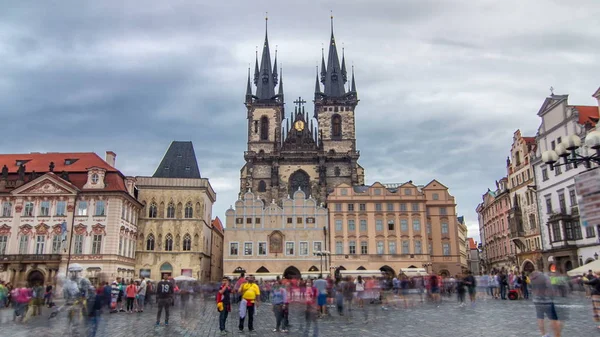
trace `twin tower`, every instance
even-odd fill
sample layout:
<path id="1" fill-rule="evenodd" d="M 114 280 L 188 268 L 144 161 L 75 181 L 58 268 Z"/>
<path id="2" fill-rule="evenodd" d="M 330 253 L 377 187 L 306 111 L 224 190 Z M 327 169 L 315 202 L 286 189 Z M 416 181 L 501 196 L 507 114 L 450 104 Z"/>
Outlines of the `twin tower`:
<path id="1" fill-rule="evenodd" d="M 241 171 L 240 188 L 240 199 L 245 192 L 251 191 L 267 205 L 271 203 L 280 204 L 284 199 L 296 196 L 310 197 L 325 204 L 328 191 L 339 184 L 358 185 L 364 184 L 364 170 L 358 163 L 359 153 L 356 149 L 355 122 L 355 111 L 358 101 L 353 68 L 350 84 L 344 54 L 340 62 L 333 30 L 333 18 L 332 16 L 330 41 L 326 64 L 324 52 L 322 54 L 321 69 L 317 71 L 314 92 L 314 111 L 311 116 L 305 109 L 305 101 L 300 97 L 293 101 L 294 105 L 293 111 L 286 113 L 284 96 L 283 77 L 277 66 L 277 55 L 272 64 L 267 30 L 260 60 L 256 58 L 253 80 L 249 69 L 245 103 L 247 114 L 248 150 L 243 154 L 246 162 Z M 294 192 L 303 191 L 303 195 Z"/>

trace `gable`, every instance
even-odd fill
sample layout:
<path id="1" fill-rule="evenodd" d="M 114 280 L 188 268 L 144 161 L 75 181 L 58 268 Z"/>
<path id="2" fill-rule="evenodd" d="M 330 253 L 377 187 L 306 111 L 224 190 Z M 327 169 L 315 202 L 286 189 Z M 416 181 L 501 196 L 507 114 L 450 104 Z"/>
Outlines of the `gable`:
<path id="1" fill-rule="evenodd" d="M 71 184 L 57 177 L 53 173 L 48 173 L 12 191 L 11 194 L 16 195 L 75 195 L 78 189 Z"/>
<path id="2" fill-rule="evenodd" d="M 435 179 L 434 179 L 426 185 L 423 189 L 446 189 L 447 191 L 448 187 L 447 187 Z"/>
<path id="3" fill-rule="evenodd" d="M 554 95 L 550 97 L 547 97 L 537 113 L 537 115 L 541 117 L 547 111 L 552 109 L 556 106 L 560 104 L 564 101 L 568 99 L 568 95 Z"/>

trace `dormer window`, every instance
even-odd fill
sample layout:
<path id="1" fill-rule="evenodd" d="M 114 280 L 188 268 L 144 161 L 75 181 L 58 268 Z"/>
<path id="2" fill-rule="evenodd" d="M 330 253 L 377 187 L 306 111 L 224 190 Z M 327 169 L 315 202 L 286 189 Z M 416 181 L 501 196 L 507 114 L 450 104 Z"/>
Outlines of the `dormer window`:
<path id="1" fill-rule="evenodd" d="M 169 170 L 170 169 L 169 166 L 165 166 L 164 168 L 165 170 Z"/>
<path id="2" fill-rule="evenodd" d="M 186 166 L 185 169 L 186 171 L 190 171 L 191 170 L 190 166 Z"/>
<path id="3" fill-rule="evenodd" d="M 99 179 L 99 178 L 98 174 L 94 173 L 95 174 L 92 174 L 91 180 L 93 184 L 97 184 Z"/>
<path id="4" fill-rule="evenodd" d="M 178 158 L 182 158 L 182 154 L 180 153 L 178 153 L 177 156 Z"/>
<path id="5" fill-rule="evenodd" d="M 65 159 L 64 161 L 64 165 L 70 165 L 76 162 L 79 159 Z"/>

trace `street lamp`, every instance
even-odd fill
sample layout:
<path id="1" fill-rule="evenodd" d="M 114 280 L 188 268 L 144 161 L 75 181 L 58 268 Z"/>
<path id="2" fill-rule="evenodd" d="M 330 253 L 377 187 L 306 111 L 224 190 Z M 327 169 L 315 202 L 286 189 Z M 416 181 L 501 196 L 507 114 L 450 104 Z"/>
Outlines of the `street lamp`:
<path id="1" fill-rule="evenodd" d="M 595 260 L 598 260 L 599 255 L 598 255 L 597 251 L 594 255 Z"/>
<path id="2" fill-rule="evenodd" d="M 329 256 L 330 254 L 330 252 L 328 251 L 317 251 L 313 252 L 313 255 L 321 257 L 320 258 L 320 268 L 319 270 L 321 275 L 323 275 L 323 256 Z"/>
<path id="3" fill-rule="evenodd" d="M 576 168 L 579 163 L 583 163 L 587 169 L 591 168 L 591 163 L 600 164 L 600 131 L 592 131 L 585 137 L 585 146 L 596 151 L 594 154 L 587 156 L 583 156 L 576 153 L 576 150 L 582 146 L 580 137 L 576 135 L 569 136 L 556 146 L 554 150 L 544 151 L 542 154 L 542 161 L 550 166 L 553 171 L 555 166 L 559 166 L 571 164 Z M 559 158 L 563 158 L 563 163 L 559 163 Z"/>
<path id="4" fill-rule="evenodd" d="M 429 273 L 429 269 L 428 267 L 432 266 L 432 263 L 423 263 L 422 265 L 424 269 L 425 267 L 426 272 Z"/>

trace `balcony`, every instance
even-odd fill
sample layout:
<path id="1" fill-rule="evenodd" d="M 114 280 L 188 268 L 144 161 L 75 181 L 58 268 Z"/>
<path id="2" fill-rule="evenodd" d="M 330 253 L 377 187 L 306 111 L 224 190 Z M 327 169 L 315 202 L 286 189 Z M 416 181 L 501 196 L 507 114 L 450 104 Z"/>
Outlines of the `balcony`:
<path id="1" fill-rule="evenodd" d="M 6 255 L 0 256 L 0 262 L 26 263 L 34 263 L 55 262 L 61 262 L 61 254 L 13 254 L 11 255 Z"/>

